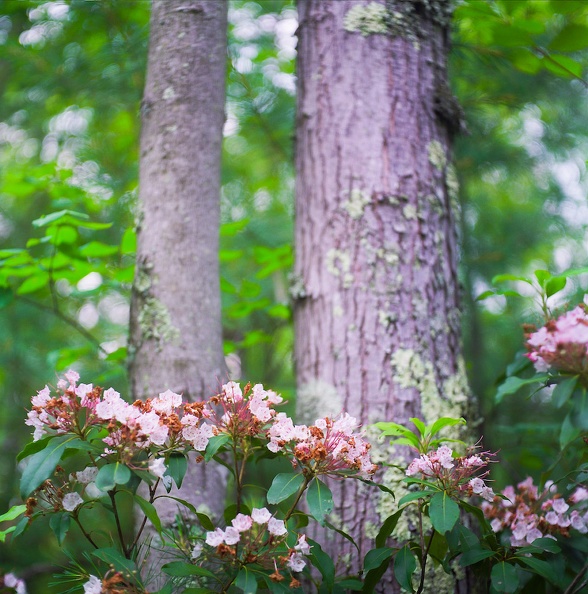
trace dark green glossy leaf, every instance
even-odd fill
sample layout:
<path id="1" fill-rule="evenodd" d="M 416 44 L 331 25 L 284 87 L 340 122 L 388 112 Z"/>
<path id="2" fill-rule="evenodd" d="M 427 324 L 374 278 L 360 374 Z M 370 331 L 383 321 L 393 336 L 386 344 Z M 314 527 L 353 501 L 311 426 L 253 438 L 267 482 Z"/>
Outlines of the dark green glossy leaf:
<path id="1" fill-rule="evenodd" d="M 306 493 L 306 500 L 311 514 L 322 526 L 324 524 L 326 516 L 332 512 L 334 503 L 332 494 L 328 486 L 316 477 L 311 483 Z M 269 492 L 268 494 L 268 502 L 269 500 Z"/>
<path id="2" fill-rule="evenodd" d="M 308 557 L 313 565 L 319 570 L 323 578 L 324 584 L 327 589 L 327 593 L 333 590 L 335 575 L 335 568 L 332 560 L 329 555 L 324 552 L 319 544 L 311 539 L 307 539 L 312 548 L 309 556 Z"/>
<path id="3" fill-rule="evenodd" d="M 202 576 L 216 579 L 215 574 L 208 570 L 192 564 L 180 561 L 164 564 L 162 567 L 163 572 L 170 576 L 179 577 Z"/>
<path id="4" fill-rule="evenodd" d="M 381 527 L 375 540 L 376 547 L 380 548 L 384 546 L 388 537 L 392 534 L 404 510 L 399 510 L 388 517 L 384 522 Z"/>
<path id="5" fill-rule="evenodd" d="M 211 437 L 208 443 L 206 449 L 204 456 L 205 461 L 209 462 L 218 451 L 222 447 L 230 441 L 230 436 L 224 433 Z"/>
<path id="6" fill-rule="evenodd" d="M 578 380 L 578 376 L 572 376 L 574 377 L 567 378 L 557 384 L 552 394 L 552 400 L 554 404 L 557 408 L 561 408 L 569 399 L 573 393 L 576 386 Z"/>
<path id="7" fill-rule="evenodd" d="M 304 483 L 305 479 L 303 475 L 299 473 L 281 473 L 275 476 L 269 489 L 267 495 L 267 501 L 271 504 L 276 504 L 286 499 L 298 491 Z"/>
<path id="8" fill-rule="evenodd" d="M 394 560 L 394 574 L 400 585 L 406 590 L 413 592 L 414 590 L 412 586 L 412 578 L 417 566 L 416 560 L 408 545 L 404 545 L 397 553 Z"/>
<path id="9" fill-rule="evenodd" d="M 242 590 L 244 594 L 256 594 L 257 590 L 257 579 L 252 571 L 245 566 L 244 565 L 239 572 L 235 581 L 235 585 Z"/>
<path id="10" fill-rule="evenodd" d="M 95 482 L 97 488 L 103 491 L 109 491 L 114 489 L 118 485 L 124 485 L 131 479 L 131 472 L 129 468 L 119 462 L 115 462 L 101 467 L 96 477 Z"/>
<path id="11" fill-rule="evenodd" d="M 158 533 L 161 533 L 162 529 L 161 521 L 159 517 L 156 509 L 153 504 L 146 500 L 140 496 L 135 494 L 134 497 L 135 501 L 145 515 L 149 520 Z"/>
<path id="12" fill-rule="evenodd" d="M 383 547 L 369 550 L 364 559 L 363 567 L 366 572 L 370 570 L 378 568 L 384 563 L 391 558 L 392 554 L 394 553 L 394 549 L 387 547 Z"/>
<path id="13" fill-rule="evenodd" d="M 125 558 L 117 549 L 110 547 L 94 550 L 91 554 L 110 566 L 113 566 L 115 570 L 121 573 L 132 582 L 135 583 L 141 584 L 139 571 L 135 563 L 130 560 Z"/>
<path id="14" fill-rule="evenodd" d="M 507 594 L 512 594 L 518 590 L 519 580 L 516 570 L 514 566 L 505 562 L 500 562 L 491 569 L 491 583 L 496 592 Z"/>
<path id="15" fill-rule="evenodd" d="M 180 489 L 186 473 L 188 465 L 187 457 L 183 454 L 179 453 L 172 453 L 167 462 L 167 469 L 165 474 L 171 477 Z"/>
<path id="16" fill-rule="evenodd" d="M 58 513 L 51 516 L 49 523 L 51 528 L 57 539 L 59 546 L 62 546 L 63 542 L 68 531 L 70 526 L 71 516 L 67 513 Z"/>
<path id="17" fill-rule="evenodd" d="M 434 528 L 441 534 L 445 534 L 447 531 L 451 530 L 459 518 L 459 506 L 445 492 L 441 492 L 434 495 L 431 499 L 429 507 L 429 515 Z"/>
<path id="18" fill-rule="evenodd" d="M 462 567 L 466 567 L 474 564 L 484 559 L 486 559 L 495 555 L 495 552 L 487 549 L 477 548 L 471 548 L 473 549 L 466 550 L 460 558 L 459 562 Z"/>

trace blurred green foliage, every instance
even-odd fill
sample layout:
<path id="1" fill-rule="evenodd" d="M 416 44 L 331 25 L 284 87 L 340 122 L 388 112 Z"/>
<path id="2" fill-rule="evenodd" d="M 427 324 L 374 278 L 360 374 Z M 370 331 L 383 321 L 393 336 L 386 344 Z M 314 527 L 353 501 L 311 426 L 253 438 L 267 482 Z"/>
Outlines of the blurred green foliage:
<path id="1" fill-rule="evenodd" d="M 0 511 L 8 508 L 18 491 L 14 458 L 29 432 L 23 422 L 30 396 L 70 365 L 89 381 L 127 391 L 124 361 L 134 244 L 134 207 L 137 191 L 140 108 L 148 40 L 149 3 L 139 0 L 43 2 L 6 1 L 0 7 L 0 426 Z M 587 212 L 585 179 L 588 130 L 585 71 L 588 22 L 588 7 L 583 0 L 470 1 L 457 7 L 450 63 L 454 91 L 463 107 L 469 133 L 456 139 L 455 160 L 460 181 L 463 214 L 461 278 L 464 290 L 464 344 L 472 386 L 481 403 L 486 447 L 504 451 L 500 483 L 539 474 L 557 451 L 558 414 L 539 393 L 529 398 L 510 396 L 497 408 L 494 399 L 499 378 L 522 345 L 521 322 L 541 322 L 541 310 L 530 300 L 497 296 L 476 305 L 475 298 L 491 286 L 491 279 L 499 273 L 526 274 L 537 268 L 556 272 L 585 265 Z M 232 1 L 230 5 L 226 119 L 223 164 L 221 255 L 225 349 L 243 377 L 261 381 L 290 397 L 294 394 L 288 272 L 292 261 L 294 172 L 293 162 L 296 12 L 292 0 Z M 0 563 L 7 569 L 24 569 L 32 592 L 43 592 L 56 544 L 31 529 L 17 548 L 0 547 Z M 587 277 L 579 276 L 552 300 L 555 309 L 581 301 Z"/>

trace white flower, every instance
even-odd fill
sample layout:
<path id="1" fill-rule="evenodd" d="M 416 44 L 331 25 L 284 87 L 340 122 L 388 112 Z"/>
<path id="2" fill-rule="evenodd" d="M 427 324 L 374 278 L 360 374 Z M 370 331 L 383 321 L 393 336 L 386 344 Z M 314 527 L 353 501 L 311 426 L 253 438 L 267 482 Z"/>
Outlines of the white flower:
<path id="1" fill-rule="evenodd" d="M 84 594 L 102 594 L 102 581 L 97 577 L 93 575 L 90 575 L 90 579 L 84 584 Z"/>
<path id="2" fill-rule="evenodd" d="M 192 551 L 191 556 L 192 559 L 197 559 L 200 555 L 202 551 L 203 547 L 202 543 L 198 542 L 199 543 L 196 543 Z"/>
<path id="3" fill-rule="evenodd" d="M 287 529 L 285 525 L 284 521 L 274 518 L 270 518 L 268 522 L 268 530 L 272 535 L 277 536 L 281 536 L 287 533 Z"/>
<path id="4" fill-rule="evenodd" d="M 98 473 L 99 469 L 93 466 L 89 466 L 83 470 L 75 473 L 75 478 L 79 483 L 84 484 L 88 484 L 93 481 L 94 481 Z"/>
<path id="5" fill-rule="evenodd" d="M 82 497 L 76 492 L 68 493 L 63 497 L 62 504 L 65 511 L 73 512 L 77 507 L 83 503 Z"/>
<path id="6" fill-rule="evenodd" d="M 227 527 L 224 534 L 224 541 L 227 545 L 231 545 L 239 543 L 240 538 L 240 531 L 233 527 Z"/>
<path id="7" fill-rule="evenodd" d="M 265 524 L 271 519 L 272 515 L 265 507 L 263 508 L 254 508 L 252 511 L 251 516 L 254 522 L 258 524 Z"/>
<path id="8" fill-rule="evenodd" d="M 149 461 L 149 472 L 155 476 L 162 479 L 167 469 L 164 462 L 164 458 L 156 458 Z"/>
<path id="9" fill-rule="evenodd" d="M 307 543 L 306 539 L 306 535 L 300 535 L 296 544 L 294 548 L 297 551 L 305 555 L 311 554 L 310 553 L 311 546 Z"/>
<path id="10" fill-rule="evenodd" d="M 305 560 L 300 553 L 293 553 L 288 560 L 287 564 L 290 569 L 295 572 L 299 572 L 303 570 L 306 564 Z"/>

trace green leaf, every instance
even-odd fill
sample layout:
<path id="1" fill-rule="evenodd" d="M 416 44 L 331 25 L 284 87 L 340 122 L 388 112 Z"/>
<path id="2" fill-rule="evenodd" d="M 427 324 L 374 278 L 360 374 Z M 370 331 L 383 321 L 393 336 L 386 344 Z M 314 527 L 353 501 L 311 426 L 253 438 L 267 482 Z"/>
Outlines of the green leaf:
<path id="1" fill-rule="evenodd" d="M 308 556 L 311 562 L 319 571 L 323 577 L 324 584 L 328 592 L 332 592 L 334 586 L 335 572 L 335 568 L 332 560 L 330 556 L 324 552 L 319 544 L 311 539 L 306 539 L 311 546 L 311 552 Z"/>
<path id="2" fill-rule="evenodd" d="M 413 593 L 412 578 L 417 566 L 416 560 L 408 545 L 404 545 L 398 552 L 395 557 L 394 564 L 394 574 L 400 585 L 405 589 Z"/>
<path id="3" fill-rule="evenodd" d="M 434 528 L 441 534 L 444 534 L 452 529 L 459 518 L 459 507 L 445 492 L 435 494 L 431 499 L 429 507 L 429 515 Z"/>
<path id="4" fill-rule="evenodd" d="M 532 572 L 537 574 L 546 579 L 553 584 L 557 585 L 559 581 L 557 573 L 551 565 L 545 561 L 533 557 L 521 556 L 517 556 L 517 561 L 528 567 Z"/>
<path id="5" fill-rule="evenodd" d="M 10 288 L 6 287 L 0 287 L 0 309 L 1 309 L 9 305 L 14 299 L 14 292 Z"/>
<path id="6" fill-rule="evenodd" d="M 227 433 L 223 433 L 212 437 L 208 442 L 204 456 L 205 462 L 209 462 L 218 451 L 223 446 L 230 441 L 230 437 Z"/>
<path id="7" fill-rule="evenodd" d="M 420 419 L 414 417 L 409 419 L 415 426 L 420 433 L 421 437 L 425 435 L 426 428 L 425 425 Z"/>
<path id="8" fill-rule="evenodd" d="M 64 540 L 67 533 L 69 529 L 71 517 L 69 513 L 58 513 L 51 516 L 49 523 L 51 528 L 57 539 L 59 546 L 62 546 Z"/>
<path id="9" fill-rule="evenodd" d="M 271 504 L 275 504 L 280 502 L 297 492 L 304 483 L 305 479 L 304 475 L 297 473 L 281 473 L 275 476 L 269 489 L 267 495 L 267 501 Z"/>
<path id="10" fill-rule="evenodd" d="M 168 465 L 165 474 L 171 477 L 180 489 L 186 473 L 188 465 L 189 464 L 185 455 L 177 452 L 171 454 L 168 460 Z"/>
<path id="11" fill-rule="evenodd" d="M 493 290 L 486 290 L 476 297 L 475 301 L 482 301 L 492 296 L 496 295 L 496 292 Z"/>
<path id="12" fill-rule="evenodd" d="M 161 521 L 159 517 L 156 509 L 154 505 L 145 499 L 135 493 L 134 497 L 135 501 L 140 508 L 144 514 L 149 520 L 158 533 L 161 534 L 162 528 Z"/>
<path id="13" fill-rule="evenodd" d="M 310 484 L 306 494 L 306 500 L 311 514 L 322 526 L 324 524 L 326 516 L 332 512 L 334 503 L 332 493 L 326 484 L 316 477 Z"/>
<path id="14" fill-rule="evenodd" d="M 246 594 L 256 594 L 257 590 L 257 580 L 253 572 L 249 570 L 246 566 L 243 566 L 237 575 L 235 585 L 239 588 Z"/>
<path id="15" fill-rule="evenodd" d="M 129 468 L 119 462 L 114 463 L 108 464 L 100 468 L 95 481 L 96 487 L 102 491 L 109 491 L 114 489 L 118 485 L 124 485 L 131 479 L 131 472 Z"/>
<path id="16" fill-rule="evenodd" d="M 524 282 L 528 284 L 532 284 L 532 281 L 526 277 L 509 274 L 500 274 L 502 275 L 497 275 L 492 278 L 491 282 L 493 285 L 507 281 L 520 281 Z"/>
<path id="17" fill-rule="evenodd" d="M 495 552 L 491 550 L 480 548 L 471 548 L 473 549 L 466 550 L 460 558 L 459 562 L 462 567 L 466 567 L 474 564 L 484 559 L 494 556 Z"/>
<path id="18" fill-rule="evenodd" d="M 558 276 L 557 277 L 553 277 L 547 282 L 545 286 L 546 296 L 549 297 L 559 292 L 565 287 L 567 281 L 566 277 Z"/>
<path id="19" fill-rule="evenodd" d="M 137 237 L 136 233 L 133 228 L 128 228 L 124 233 L 120 245 L 120 254 L 135 254 L 137 247 Z"/>
<path id="20" fill-rule="evenodd" d="M 539 538 L 534 540 L 532 544 L 529 548 L 535 549 L 541 551 L 545 551 L 553 553 L 557 553 L 561 552 L 561 548 L 557 542 L 553 539 L 544 537 L 545 538 Z M 522 552 L 524 548 L 518 548 L 516 552 Z"/>
<path id="21" fill-rule="evenodd" d="M 85 214 L 69 210 L 60 210 L 41 217 L 32 221 L 32 225 L 37 228 L 43 227 L 64 219 L 69 216 L 71 219 L 88 220 L 89 216 Z"/>
<path id="22" fill-rule="evenodd" d="M 428 497 L 437 493 L 440 491 L 426 490 L 422 490 L 420 491 L 410 492 L 398 501 L 398 506 L 401 507 L 405 504 L 421 498 Z"/>
<path id="23" fill-rule="evenodd" d="M 466 420 L 463 418 L 458 418 L 442 417 L 437 420 L 426 428 L 426 435 L 433 436 L 444 428 L 448 426 L 462 425 L 466 425 Z"/>
<path id="24" fill-rule="evenodd" d="M 394 549 L 389 547 L 382 547 L 380 548 L 372 549 L 365 555 L 363 566 L 364 572 L 374 569 L 378 568 L 384 563 L 391 558 L 392 554 L 394 553 Z"/>
<path id="25" fill-rule="evenodd" d="M 514 376 L 508 377 L 498 388 L 495 399 L 497 403 L 501 402 L 505 395 L 515 394 L 519 389 L 526 385 L 529 385 L 537 383 L 545 382 L 548 378 L 547 374 L 541 374 L 525 379 Z"/>
<path id="26" fill-rule="evenodd" d="M 399 510 L 388 517 L 384 522 L 381 527 L 375 540 L 376 547 L 380 548 L 384 546 L 387 539 L 393 532 L 404 510 Z"/>
<path id="27" fill-rule="evenodd" d="M 60 461 L 64 453 L 68 449 L 91 449 L 90 445 L 80 440 L 74 436 L 62 436 L 58 437 L 53 437 L 47 444 L 45 448 L 29 456 L 29 461 L 23 472 L 20 483 L 21 498 L 25 499 L 47 479 L 52 475 L 57 465 Z"/>
<path id="28" fill-rule="evenodd" d="M 7 530 L 0 531 L 0 542 L 5 542 L 7 535 L 16 531 L 17 526 L 12 526 L 6 529 Z M 28 518 L 26 518 L 27 520 L 28 522 Z"/>
<path id="29" fill-rule="evenodd" d="M 140 573 L 135 563 L 130 560 L 125 558 L 117 549 L 110 547 L 94 550 L 91 554 L 110 566 L 113 566 L 115 570 L 119 572 L 132 582 L 141 584 L 140 577 Z"/>
<path id="30" fill-rule="evenodd" d="M 550 50 L 569 52 L 581 50 L 588 47 L 588 28 L 587 26 L 575 23 L 570 23 L 564 27 L 552 41 L 549 45 Z"/>
<path id="31" fill-rule="evenodd" d="M 38 271 L 35 275 L 29 277 L 21 284 L 17 290 L 17 295 L 23 295 L 32 293 L 41 289 L 47 286 L 49 282 L 50 277 L 48 273 L 44 271 Z"/>
<path id="32" fill-rule="evenodd" d="M 346 591 L 361 591 L 363 586 L 363 582 L 358 579 L 348 578 L 336 582 L 335 587 L 342 588 Z"/>
<path id="33" fill-rule="evenodd" d="M 582 64 L 572 59 L 567 56 L 551 54 L 543 59 L 543 64 L 547 70 L 548 70 L 559 76 L 570 78 L 574 77 L 581 78 L 583 70 Z"/>
<path id="34" fill-rule="evenodd" d="M 83 256 L 87 258 L 102 258 L 111 256 L 119 252 L 119 246 L 115 245 L 108 245 L 97 241 L 93 241 L 79 248 L 79 253 Z"/>
<path id="35" fill-rule="evenodd" d="M 535 276 L 541 286 L 545 286 L 545 284 L 550 278 L 551 280 L 551 274 L 550 272 L 546 270 L 539 269 L 534 271 Z"/>
<path id="36" fill-rule="evenodd" d="M 226 223 L 223 223 L 220 228 L 220 237 L 229 237 L 235 235 L 241 231 L 246 228 L 247 224 L 249 223 L 249 219 L 243 219 L 238 221 Z"/>
<path id="37" fill-rule="evenodd" d="M 13 506 L 6 512 L 0 516 L 0 522 L 11 521 L 22 515 L 26 510 L 27 506 L 23 504 Z"/>
<path id="38" fill-rule="evenodd" d="M 178 577 L 201 576 L 216 579 L 215 574 L 208 570 L 192 564 L 180 561 L 164 564 L 162 567 L 163 572 L 171 576 Z"/>
<path id="39" fill-rule="evenodd" d="M 515 567 L 512 565 L 504 562 L 500 562 L 491 569 L 491 583 L 493 587 L 497 592 L 507 594 L 512 594 L 517 591 L 519 580 Z"/>
<path id="40" fill-rule="evenodd" d="M 384 436 L 401 436 L 408 440 L 412 446 L 419 450 L 420 441 L 418 437 L 411 431 L 407 428 L 399 424 L 392 422 L 380 422 L 375 424 L 375 427 L 381 430 Z"/>
<path id="41" fill-rule="evenodd" d="M 581 430 L 577 428 L 573 425 L 572 421 L 571 412 L 565 417 L 561 427 L 559 440 L 560 444 L 560 448 L 563 449 L 569 444 L 579 437 Z"/>
<path id="42" fill-rule="evenodd" d="M 579 376 L 573 376 L 562 381 L 558 383 L 553 391 L 552 396 L 552 401 L 557 408 L 561 408 L 570 398 L 576 386 L 577 382 Z"/>

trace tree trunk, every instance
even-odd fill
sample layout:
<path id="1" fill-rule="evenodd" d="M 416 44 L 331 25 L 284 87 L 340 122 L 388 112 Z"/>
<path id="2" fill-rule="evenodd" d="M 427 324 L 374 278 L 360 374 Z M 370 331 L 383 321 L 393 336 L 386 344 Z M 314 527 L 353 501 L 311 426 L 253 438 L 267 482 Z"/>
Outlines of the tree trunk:
<path id="1" fill-rule="evenodd" d="M 137 262 L 131 309 L 131 384 L 134 398 L 152 397 L 169 388 L 191 400 L 202 400 L 215 393 L 225 374 L 223 357 L 218 252 L 220 212 L 220 163 L 225 91 L 227 2 L 223 1 L 187 0 L 153 0 L 147 77 L 142 110 Z M 192 465 L 193 472 L 187 476 L 180 495 L 198 506 L 205 506 L 218 518 L 223 511 L 225 482 L 223 473 L 212 466 Z M 166 524 L 173 522 L 178 506 L 171 500 L 163 500 L 174 504 L 160 510 Z"/>
<path id="2" fill-rule="evenodd" d="M 299 1 L 296 224 L 296 260 L 293 293 L 295 301 L 296 359 L 299 415 L 304 422 L 345 409 L 364 424 L 387 420 L 403 423 L 415 415 L 429 422 L 440 416 L 462 416 L 467 399 L 467 385 L 460 352 L 460 323 L 457 269 L 457 182 L 451 162 L 451 129 L 460 127 L 452 95 L 448 92 L 446 67 L 451 10 L 448 1 L 396 0 L 388 3 L 324 0 Z M 339 569 L 357 571 L 381 523 L 396 509 L 393 500 L 354 481 L 332 484 L 336 508 L 332 522 L 352 535 L 360 547 L 360 556 L 348 541 L 336 535 L 325 547 L 339 563 Z M 387 470 L 384 480 L 397 494 L 397 500 L 403 495 L 402 472 Z M 400 523 L 395 534 L 400 539 L 408 537 L 412 525 L 408 519 Z M 394 591 L 390 576 L 378 587 L 383 591 Z M 403 454 L 383 449 L 384 457 L 399 456 L 403 464 Z M 434 587 L 441 593 L 442 574 Z"/>

